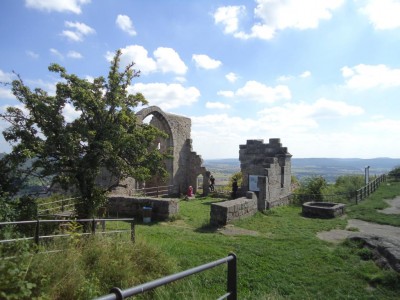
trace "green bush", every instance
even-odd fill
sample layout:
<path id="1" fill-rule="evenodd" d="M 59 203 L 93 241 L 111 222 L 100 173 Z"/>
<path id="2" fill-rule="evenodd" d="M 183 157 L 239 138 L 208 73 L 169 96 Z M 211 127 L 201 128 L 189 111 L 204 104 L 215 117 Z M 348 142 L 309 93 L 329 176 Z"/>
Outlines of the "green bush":
<path id="1" fill-rule="evenodd" d="M 388 173 L 388 175 L 392 180 L 399 181 L 400 179 L 400 166 L 398 166 L 394 168 Z"/>
<path id="2" fill-rule="evenodd" d="M 2 246 L 2 257 L 0 261 L 0 299 L 33 299 L 37 298 L 44 299 L 90 299 L 108 294 L 110 289 L 115 286 L 124 289 L 173 273 L 177 268 L 176 264 L 173 259 L 168 258 L 159 250 L 140 240 L 133 244 L 127 235 L 91 236 L 87 238 L 60 240 L 49 243 L 38 252 L 30 251 L 28 244 L 20 244 L 6 247 Z M 10 259 L 3 259 L 8 254 L 14 256 Z"/>
<path id="3" fill-rule="evenodd" d="M 31 299 L 34 295 L 34 291 L 37 287 L 37 283 L 28 276 L 27 275 L 30 271 L 32 259 L 32 254 L 29 249 L 29 245 L 25 242 L 22 242 L 11 245 L 1 245 L 0 270 L 0 299 L 10 300 L 17 299 L 15 300 Z"/>

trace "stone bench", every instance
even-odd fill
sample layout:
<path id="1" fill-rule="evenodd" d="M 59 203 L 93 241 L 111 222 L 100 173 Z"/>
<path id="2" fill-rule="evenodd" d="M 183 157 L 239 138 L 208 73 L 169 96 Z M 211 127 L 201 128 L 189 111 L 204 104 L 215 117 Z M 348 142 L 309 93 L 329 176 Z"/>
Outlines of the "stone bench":
<path id="1" fill-rule="evenodd" d="M 257 198 L 254 192 L 247 192 L 246 197 L 239 198 L 234 200 L 230 200 L 222 202 L 216 203 L 211 203 L 210 220 L 210 224 L 214 226 L 223 226 L 232 221 L 235 220 L 254 215 L 257 211 Z"/>
<path id="2" fill-rule="evenodd" d="M 151 217 L 155 220 L 165 220 L 178 213 L 179 207 L 177 199 L 165 198 L 137 197 L 117 195 L 113 195 L 108 198 L 108 204 L 107 206 L 108 214 L 113 216 L 134 217 L 139 218 L 143 216 L 143 207 L 152 207 Z"/>

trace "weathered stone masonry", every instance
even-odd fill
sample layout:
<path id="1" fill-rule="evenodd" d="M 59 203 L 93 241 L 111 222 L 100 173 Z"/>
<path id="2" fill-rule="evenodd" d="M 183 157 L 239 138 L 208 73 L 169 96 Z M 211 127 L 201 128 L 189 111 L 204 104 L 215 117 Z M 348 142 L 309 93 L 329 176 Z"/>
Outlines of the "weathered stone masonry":
<path id="1" fill-rule="evenodd" d="M 231 221 L 254 215 L 257 211 L 257 198 L 254 192 L 247 192 L 246 198 L 240 198 L 233 200 L 216 203 L 211 203 L 210 220 L 210 224 L 216 226 L 221 226 L 225 225 Z"/>
<path id="2" fill-rule="evenodd" d="M 152 208 L 152 218 L 156 220 L 165 220 L 177 214 L 179 208 L 178 204 L 179 200 L 177 199 L 161 198 L 139 197 L 131 197 L 119 196 L 115 195 L 109 197 L 107 207 L 107 211 L 109 215 L 114 216 L 134 217 L 139 218 L 143 215 L 143 207 L 147 206 Z"/>
<path id="3" fill-rule="evenodd" d="M 240 145 L 239 157 L 241 164 L 241 170 L 243 177 L 241 191 L 247 191 L 246 197 L 240 198 L 233 200 L 211 204 L 210 223 L 217 226 L 222 226 L 234 220 L 253 215 L 258 211 L 262 211 L 279 205 L 288 204 L 291 191 L 291 159 L 292 155 L 288 152 L 286 147 L 282 147 L 279 139 L 270 139 L 268 144 L 264 144 L 262 140 L 248 140 L 246 145 Z M 249 191 L 249 175 L 255 176 L 257 180 L 257 185 L 255 191 Z"/>
<path id="4" fill-rule="evenodd" d="M 241 165 L 241 171 L 243 175 L 242 190 L 249 191 L 249 175 L 253 175 L 258 176 L 258 185 L 259 191 L 256 192 L 258 199 L 258 210 L 261 211 L 279 205 L 286 204 L 291 191 L 291 159 L 292 155 L 288 152 L 287 148 L 282 146 L 278 138 L 269 139 L 269 143 L 265 144 L 262 140 L 248 140 L 246 145 L 240 145 L 239 158 Z"/>

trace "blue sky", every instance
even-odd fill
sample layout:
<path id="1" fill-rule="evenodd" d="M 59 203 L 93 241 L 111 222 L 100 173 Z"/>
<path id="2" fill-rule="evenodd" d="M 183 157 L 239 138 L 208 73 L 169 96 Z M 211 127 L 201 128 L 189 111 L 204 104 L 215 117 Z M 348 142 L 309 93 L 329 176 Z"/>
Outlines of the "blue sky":
<path id="1" fill-rule="evenodd" d="M 12 70 L 21 75 L 25 82 L 33 87 L 40 87 L 54 94 L 55 84 L 59 79 L 47 70 L 49 64 L 55 62 L 65 67 L 67 71 L 88 79 L 107 74 L 110 59 L 118 48 L 123 50 L 122 63 L 135 62 L 142 75 L 131 84 L 130 92 L 142 92 L 151 105 L 160 106 L 164 111 L 192 118 L 193 149 L 205 159 L 218 158 L 238 158 L 239 144 L 245 144 L 248 139 L 280 138 L 282 143 L 294 157 L 358 157 L 362 158 L 385 157 L 400 158 L 400 100 L 400 0 L 203 0 L 193 1 L 171 0 L 117 0 L 2 0 L 0 6 L 1 45 L 0 50 L 0 81 L 7 82 L 13 79 Z M 0 90 L 0 110 L 4 112 L 5 107 L 19 105 L 7 86 L 1 85 Z M 79 113 L 67 106 L 64 111 L 68 120 L 72 120 Z M 0 150 L 9 152 L 10 146 L 0 137 Z M 1 121 L 0 131 L 8 126 Z"/>

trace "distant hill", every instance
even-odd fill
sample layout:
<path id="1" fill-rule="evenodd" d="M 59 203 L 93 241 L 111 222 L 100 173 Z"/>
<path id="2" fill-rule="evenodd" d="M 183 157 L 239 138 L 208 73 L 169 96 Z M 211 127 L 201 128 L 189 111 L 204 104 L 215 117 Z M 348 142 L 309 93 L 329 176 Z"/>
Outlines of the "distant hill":
<path id="1" fill-rule="evenodd" d="M 364 175 L 365 169 L 366 166 L 370 166 L 370 176 L 387 173 L 395 167 L 400 165 L 400 159 L 386 158 L 361 159 L 359 158 L 292 158 L 292 174 L 299 179 L 311 176 L 322 176 L 329 182 L 334 182 L 338 176 L 345 175 Z M 240 171 L 240 163 L 238 159 L 212 159 L 208 160 L 204 160 L 204 166 L 213 173 L 220 173 L 229 176 L 234 173 Z"/>

